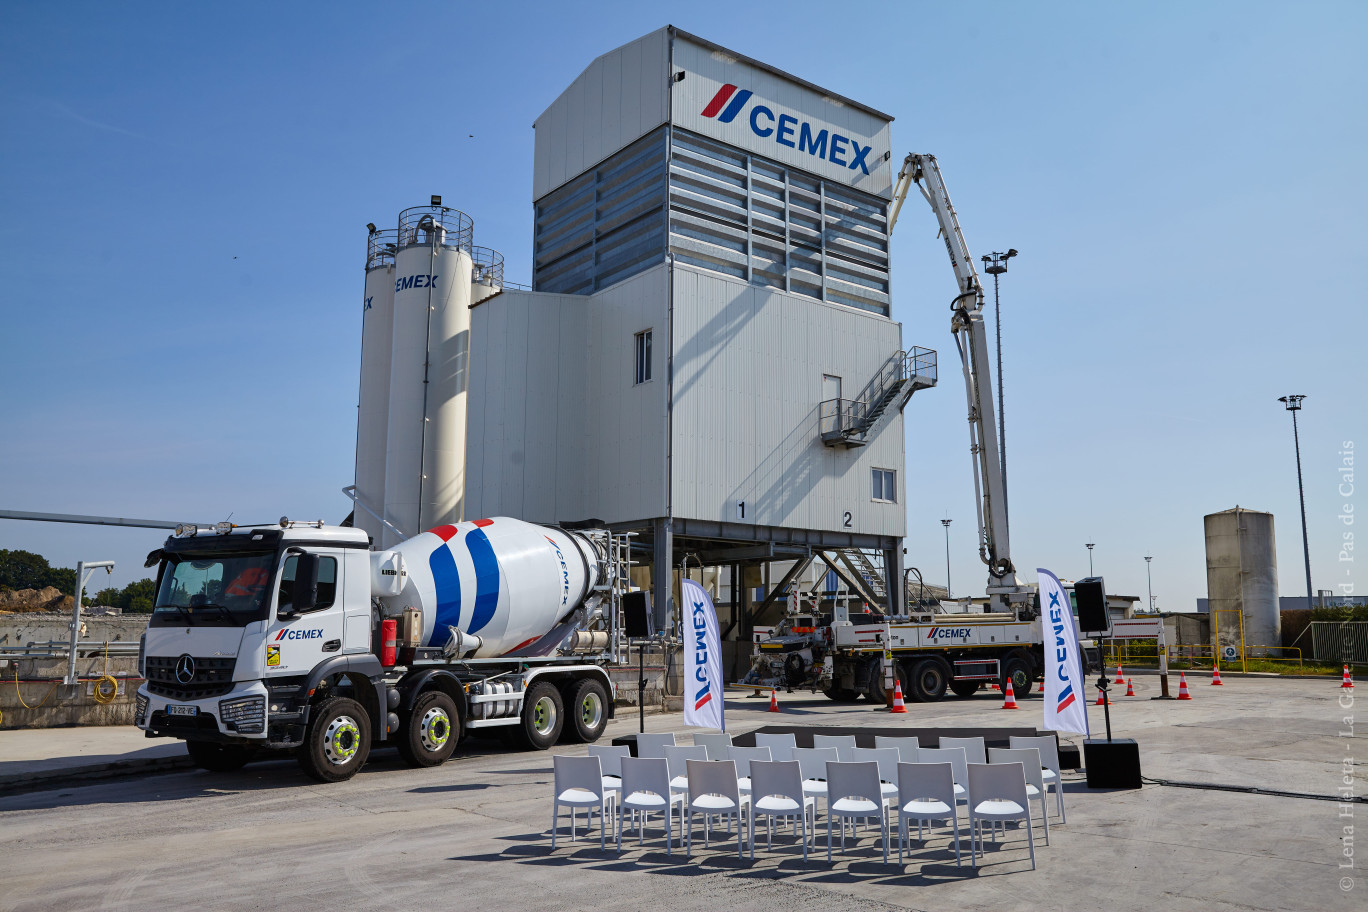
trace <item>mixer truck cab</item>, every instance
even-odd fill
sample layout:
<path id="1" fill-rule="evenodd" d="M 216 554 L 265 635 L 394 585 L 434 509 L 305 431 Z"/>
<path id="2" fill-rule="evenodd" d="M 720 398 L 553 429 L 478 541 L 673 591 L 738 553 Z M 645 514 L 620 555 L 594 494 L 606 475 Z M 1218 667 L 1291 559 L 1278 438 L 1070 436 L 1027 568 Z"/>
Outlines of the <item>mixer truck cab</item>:
<path id="1" fill-rule="evenodd" d="M 449 758 L 464 732 L 499 727 L 532 748 L 545 749 L 559 740 L 597 740 L 612 713 L 612 687 L 604 668 L 617 618 L 618 572 L 613 538 L 608 532 L 575 532 L 500 518 L 438 527 L 387 551 L 372 551 L 369 537 L 360 529 L 284 521 L 273 527 L 183 526 L 148 558 L 148 566 L 158 565 L 157 597 L 139 657 L 145 682 L 136 695 L 135 723 L 150 736 L 182 738 L 195 762 L 206 769 L 229 771 L 266 752 L 293 751 L 305 773 L 323 782 L 347 779 L 363 766 L 373 745 L 392 743 L 412 766 L 436 766 Z"/>

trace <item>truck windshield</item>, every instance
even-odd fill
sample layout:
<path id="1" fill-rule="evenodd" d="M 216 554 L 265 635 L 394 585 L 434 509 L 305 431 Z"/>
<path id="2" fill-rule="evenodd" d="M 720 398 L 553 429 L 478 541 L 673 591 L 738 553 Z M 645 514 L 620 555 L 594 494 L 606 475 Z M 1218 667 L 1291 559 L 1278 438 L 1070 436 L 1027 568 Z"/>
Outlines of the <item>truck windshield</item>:
<path id="1" fill-rule="evenodd" d="M 265 618 L 268 610 L 270 586 L 275 569 L 276 555 L 273 551 L 210 554 L 167 554 L 168 565 L 163 575 L 154 610 L 154 620 L 165 624 L 218 625 L 240 626 Z"/>

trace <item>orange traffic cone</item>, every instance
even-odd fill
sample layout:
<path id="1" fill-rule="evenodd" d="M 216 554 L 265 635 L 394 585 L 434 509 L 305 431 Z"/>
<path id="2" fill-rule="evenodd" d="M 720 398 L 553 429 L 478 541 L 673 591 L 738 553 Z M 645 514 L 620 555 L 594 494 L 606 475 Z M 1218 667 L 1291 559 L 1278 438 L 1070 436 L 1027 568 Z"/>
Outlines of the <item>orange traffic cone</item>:
<path id="1" fill-rule="evenodd" d="M 1351 675 L 1349 666 L 1346 664 L 1343 668 L 1343 675 L 1341 689 L 1352 689 L 1354 686 Z"/>
<path id="2" fill-rule="evenodd" d="M 1217 686 L 1223 686 L 1220 676 L 1219 668 L 1214 666 L 1213 669 L 1213 678 L 1210 685 Z"/>
<path id="3" fill-rule="evenodd" d="M 1009 678 L 1006 686 L 1004 702 L 1002 708 L 1007 709 L 1014 710 L 1019 708 L 1014 695 L 1013 686 Z"/>
<path id="4" fill-rule="evenodd" d="M 1133 688 L 1133 680 L 1128 679 L 1127 684 L 1127 691 L 1125 696 L 1134 696 L 1136 695 Z"/>
<path id="5" fill-rule="evenodd" d="M 1098 691 L 1098 697 L 1096 702 L 1094 705 L 1100 706 L 1109 705 L 1109 702 L 1106 698 L 1105 692 L 1099 686 Z"/>
<path id="6" fill-rule="evenodd" d="M 1180 671 L 1180 681 L 1179 694 L 1176 700 L 1192 700 L 1185 678 L 1185 675 Z"/>
<path id="7" fill-rule="evenodd" d="M 895 681 L 895 687 L 892 705 L 890 709 L 890 713 L 906 713 L 907 711 L 905 707 L 903 695 L 901 690 L 900 681 Z"/>
<path id="8" fill-rule="evenodd" d="M 777 694 L 774 688 L 772 688 L 771 699 L 768 712 L 777 713 L 780 711 L 777 701 Z"/>
<path id="9" fill-rule="evenodd" d="M 1117 675 L 1114 684 L 1122 684 L 1126 683 L 1126 682 L 1123 676 L 1121 664 L 1118 661 L 1117 670 Z"/>

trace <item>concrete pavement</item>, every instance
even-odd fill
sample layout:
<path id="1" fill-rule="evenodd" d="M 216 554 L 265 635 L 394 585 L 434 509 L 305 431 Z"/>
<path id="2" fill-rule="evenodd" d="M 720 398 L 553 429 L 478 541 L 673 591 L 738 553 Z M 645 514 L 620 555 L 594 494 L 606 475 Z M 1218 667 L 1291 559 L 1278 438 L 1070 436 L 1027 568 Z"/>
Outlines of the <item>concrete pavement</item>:
<path id="1" fill-rule="evenodd" d="M 1038 871 L 1031 871 L 1017 830 L 991 848 L 980 871 L 956 867 L 945 836 L 917 845 L 905 867 L 884 866 L 868 832 L 828 866 L 823 843 L 806 866 L 787 836 L 749 862 L 719 840 L 690 859 L 664 855 L 659 839 L 640 850 L 629 833 L 622 856 L 599 852 L 596 838 L 549 847 L 551 756 L 504 750 L 494 742 L 470 739 L 451 763 L 434 770 L 407 770 L 392 751 L 381 751 L 355 780 L 332 786 L 310 785 L 288 760 L 257 763 L 234 775 L 185 771 L 0 797 L 0 910 L 104 909 L 191 905 L 212 909 L 367 908 L 642 909 L 814 910 L 841 909 L 1164 909 L 1215 912 L 1234 909 L 1363 909 L 1360 870 L 1340 868 L 1344 818 L 1337 802 L 1153 786 L 1136 791 L 1093 792 L 1066 773 L 1068 825 L 1052 820 L 1048 848 L 1037 831 Z M 1138 698 L 1118 698 L 1112 714 L 1117 734 L 1138 738 L 1147 777 L 1334 794 L 1358 742 L 1342 735 L 1344 714 L 1338 689 L 1323 681 L 1244 680 L 1224 687 L 1194 686 L 1193 702 L 1150 702 L 1159 682 L 1136 680 Z M 908 716 L 894 716 L 865 704 L 842 706 L 805 695 L 779 695 L 785 713 L 765 713 L 766 700 L 728 699 L 728 727 L 737 733 L 767 724 L 842 725 L 1039 725 L 1039 697 L 1027 698 L 1018 712 L 1003 711 L 992 691 L 969 700 L 910 706 Z M 647 716 L 648 731 L 683 730 L 679 715 Z M 608 736 L 636 730 L 636 715 L 623 713 L 611 726 Z M 1358 795 L 1368 790 L 1356 765 L 1349 775 Z M 582 754 L 583 746 L 562 746 L 552 753 Z M 1364 818 L 1368 806 L 1354 804 L 1349 812 Z M 1341 877 L 1353 877 L 1353 888 L 1341 891 Z M 1100 708 L 1089 709 L 1100 728 Z"/>

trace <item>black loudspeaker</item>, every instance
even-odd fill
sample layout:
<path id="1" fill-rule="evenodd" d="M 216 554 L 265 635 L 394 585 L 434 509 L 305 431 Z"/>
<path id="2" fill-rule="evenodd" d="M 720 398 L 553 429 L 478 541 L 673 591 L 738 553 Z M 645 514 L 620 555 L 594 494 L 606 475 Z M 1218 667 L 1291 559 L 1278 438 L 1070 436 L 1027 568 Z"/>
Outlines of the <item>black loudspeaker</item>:
<path id="1" fill-rule="evenodd" d="M 647 592 L 642 590 L 625 593 L 621 602 L 623 623 L 625 632 L 628 639 L 646 639 L 650 637 L 648 617 L 649 609 Z"/>
<path id="2" fill-rule="evenodd" d="M 1084 758 L 1088 788 L 1138 789 L 1142 787 L 1142 776 L 1137 742 L 1133 739 L 1118 739 L 1110 741 L 1088 739 L 1084 741 Z"/>
<path id="3" fill-rule="evenodd" d="M 1085 636 L 1106 636 L 1111 634 L 1111 623 L 1110 614 L 1107 608 L 1104 583 L 1102 577 L 1092 577 L 1077 581 L 1074 586 L 1074 591 L 1080 632 Z"/>

